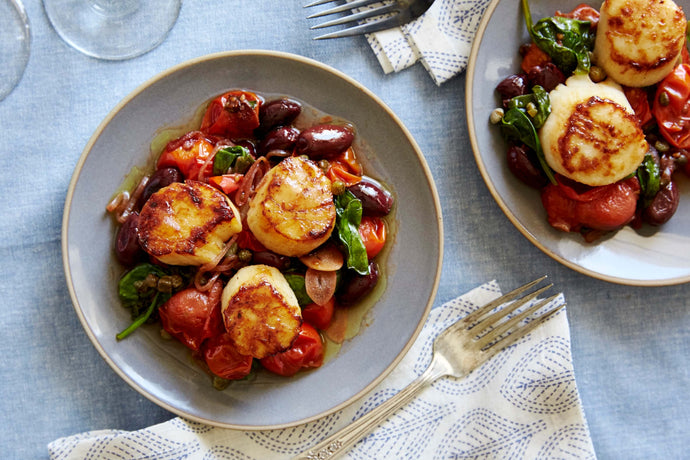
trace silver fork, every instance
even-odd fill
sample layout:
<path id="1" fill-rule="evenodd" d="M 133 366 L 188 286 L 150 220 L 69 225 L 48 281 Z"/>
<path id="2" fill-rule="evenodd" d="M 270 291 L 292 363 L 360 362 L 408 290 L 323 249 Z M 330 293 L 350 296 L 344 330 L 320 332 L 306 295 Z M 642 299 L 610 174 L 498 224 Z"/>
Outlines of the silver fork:
<path id="1" fill-rule="evenodd" d="M 390 416 L 399 408 L 413 400 L 418 392 L 441 377 L 449 376 L 459 379 L 466 376 L 500 351 L 526 335 L 547 319 L 563 308 L 565 304 L 550 305 L 544 312 L 532 318 L 529 317 L 555 300 L 560 294 L 536 301 L 537 297 L 553 285 L 549 284 L 528 294 L 526 293 L 543 281 L 547 276 L 543 276 L 500 297 L 452 324 L 438 335 L 434 342 L 432 361 L 426 370 L 414 381 L 395 395 L 338 432 L 325 439 L 307 451 L 293 458 L 295 460 L 333 459 L 341 455 Z M 535 303 L 511 318 L 510 314 L 533 301 Z M 526 324 L 521 324 L 526 318 L 531 318 Z"/>
<path id="2" fill-rule="evenodd" d="M 387 29 L 407 23 L 420 16 L 430 7 L 434 0 L 390 0 L 384 3 L 380 0 L 356 0 L 310 15 L 308 19 L 316 18 L 338 13 L 347 13 L 343 16 L 311 27 L 311 29 L 317 29 L 366 20 L 370 18 L 379 17 L 378 19 L 352 26 L 338 31 L 315 37 L 314 39 L 320 39 L 337 38 L 369 33 Z M 304 6 L 307 8 L 333 2 L 334 0 L 317 0 Z M 365 7 L 377 3 L 382 3 L 382 5 L 356 12 L 352 12 L 355 9 Z"/>

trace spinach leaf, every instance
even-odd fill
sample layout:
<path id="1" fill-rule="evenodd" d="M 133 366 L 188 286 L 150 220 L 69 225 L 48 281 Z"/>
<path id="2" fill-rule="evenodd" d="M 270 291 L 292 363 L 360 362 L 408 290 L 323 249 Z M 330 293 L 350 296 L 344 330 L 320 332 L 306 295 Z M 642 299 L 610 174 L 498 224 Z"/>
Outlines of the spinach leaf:
<path id="1" fill-rule="evenodd" d="M 550 100 L 547 92 L 539 85 L 535 85 L 532 90 L 532 93 L 514 97 L 508 102 L 508 108 L 516 108 L 521 110 L 531 118 L 535 129 L 539 129 L 544 123 L 551 112 Z M 529 114 L 528 106 L 530 103 L 534 105 L 535 115 Z"/>
<path id="2" fill-rule="evenodd" d="M 521 110 L 517 108 L 510 108 L 505 114 L 501 122 L 501 128 L 503 136 L 508 140 L 522 142 L 536 152 L 537 157 L 541 166 L 550 182 L 556 185 L 556 181 L 550 168 L 546 162 L 539 138 L 537 132 L 531 119 Z"/>
<path id="3" fill-rule="evenodd" d="M 222 175 L 228 173 L 232 168 L 234 173 L 245 173 L 248 168 L 250 167 L 254 160 L 247 148 L 240 146 L 234 146 L 221 149 L 216 152 L 213 163 L 213 175 Z"/>
<path id="4" fill-rule="evenodd" d="M 350 191 L 346 192 L 336 197 L 335 201 L 337 217 L 336 220 L 336 229 L 340 240 L 344 245 L 348 253 L 347 260 L 347 267 L 354 270 L 361 275 L 365 275 L 369 273 L 368 260 L 365 247 L 358 230 L 361 220 L 363 207 L 361 201 L 354 196 Z"/>
<path id="5" fill-rule="evenodd" d="M 132 314 L 137 318 L 124 330 L 116 335 L 117 340 L 124 339 L 140 326 L 146 322 L 157 308 L 170 298 L 171 294 L 167 293 L 161 293 L 156 288 L 142 289 L 142 285 L 150 274 L 154 275 L 159 278 L 168 274 L 161 267 L 151 264 L 146 263 L 138 265 L 124 275 L 120 280 L 118 287 L 118 295 L 124 305 L 132 310 Z"/>
<path id="6" fill-rule="evenodd" d="M 555 65 L 565 73 L 569 74 L 573 73 L 582 74 L 588 73 L 591 65 L 591 52 L 594 46 L 595 34 L 591 31 L 590 22 L 557 16 L 544 18 L 533 24 L 527 0 L 521 0 L 527 28 L 532 39 L 539 48 L 550 56 Z"/>
<path id="7" fill-rule="evenodd" d="M 660 188 L 660 167 L 654 156 L 648 153 L 646 154 L 642 163 L 638 168 L 636 173 L 641 189 L 641 193 L 642 203 L 644 208 L 648 207 L 651 202 L 658 192 Z"/>
<path id="8" fill-rule="evenodd" d="M 295 294 L 296 297 L 301 308 L 314 302 L 309 296 L 306 291 L 305 282 L 305 278 L 303 275 L 292 273 L 285 273 L 284 275 L 288 283 Z"/>
<path id="9" fill-rule="evenodd" d="M 125 274 L 120 280 L 118 286 L 118 290 L 119 296 L 124 305 L 130 308 L 136 304 L 141 303 L 142 299 L 146 300 L 149 296 L 146 292 L 142 292 L 138 285 L 144 281 L 150 273 L 160 278 L 167 274 L 161 267 L 148 263 L 144 263 L 136 266 Z"/>

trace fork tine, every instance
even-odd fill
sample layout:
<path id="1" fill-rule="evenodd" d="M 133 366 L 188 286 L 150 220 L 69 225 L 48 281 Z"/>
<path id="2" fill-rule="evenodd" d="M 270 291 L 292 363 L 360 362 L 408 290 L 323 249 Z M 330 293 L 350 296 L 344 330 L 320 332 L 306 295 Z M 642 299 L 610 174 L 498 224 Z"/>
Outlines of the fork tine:
<path id="1" fill-rule="evenodd" d="M 543 276 L 525 284 L 507 293 L 482 307 L 466 316 L 463 321 L 466 324 L 473 324 L 480 318 L 497 307 L 510 301 L 518 297 L 528 290 L 547 278 L 547 274 Z"/>
<path id="2" fill-rule="evenodd" d="M 355 1 L 338 6 L 322 11 L 313 14 L 307 17 L 307 19 L 315 18 L 333 14 L 352 10 L 360 7 L 367 6 L 373 3 L 379 2 L 381 0 L 355 0 Z"/>
<path id="3" fill-rule="evenodd" d="M 391 17 L 383 20 L 371 22 L 351 27 L 337 31 L 314 37 L 314 40 L 340 38 L 364 34 L 372 33 L 392 28 L 400 25 L 399 21 L 397 17 Z"/>
<path id="4" fill-rule="evenodd" d="M 397 7 L 392 4 L 382 6 L 370 9 L 336 19 L 319 24 L 311 27 L 311 29 L 318 29 L 351 22 L 370 18 L 376 16 L 394 11 Z"/>
<path id="5" fill-rule="evenodd" d="M 526 295 L 520 299 L 502 307 L 495 312 L 468 328 L 468 331 L 475 329 L 475 333 L 479 334 L 488 328 L 498 323 L 503 318 L 531 301 L 547 290 L 552 287 L 552 283 Z"/>
<path id="6" fill-rule="evenodd" d="M 333 2 L 337 0 L 315 0 L 315 1 L 303 6 L 303 8 L 307 8 Z"/>
<path id="7" fill-rule="evenodd" d="M 487 360 L 494 356 L 495 354 L 516 342 L 516 341 L 530 333 L 533 330 L 539 326 L 545 321 L 565 307 L 566 303 L 562 303 L 543 314 L 525 326 L 516 330 L 511 334 L 500 340 L 486 350 L 485 351 L 485 355 Z"/>
<path id="8" fill-rule="evenodd" d="M 556 294 L 546 299 L 544 299 L 536 303 L 521 313 L 502 323 L 483 336 L 476 342 L 476 346 L 480 349 L 484 348 L 499 337 L 530 315 L 534 313 L 557 298 L 561 294 Z M 512 305 L 505 310 L 515 311 Z"/>

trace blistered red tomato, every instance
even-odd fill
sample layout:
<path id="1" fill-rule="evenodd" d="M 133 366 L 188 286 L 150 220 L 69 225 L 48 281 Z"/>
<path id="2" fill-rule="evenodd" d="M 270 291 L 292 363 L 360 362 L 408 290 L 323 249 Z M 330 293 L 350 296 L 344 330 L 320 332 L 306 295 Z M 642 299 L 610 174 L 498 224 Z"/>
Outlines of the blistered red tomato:
<path id="1" fill-rule="evenodd" d="M 298 336 L 288 350 L 262 359 L 260 361 L 264 368 L 273 373 L 284 376 L 292 376 L 302 369 L 307 368 L 316 368 L 321 366 L 323 362 L 324 354 L 323 342 L 317 330 L 309 324 L 304 322 L 301 327 Z"/>
<path id="2" fill-rule="evenodd" d="M 385 224 L 381 218 L 369 216 L 363 216 L 359 228 L 359 232 L 366 250 L 368 258 L 371 259 L 377 255 L 382 250 L 385 245 L 387 234 Z"/>
<path id="3" fill-rule="evenodd" d="M 243 378 L 248 375 L 251 371 L 253 359 L 251 356 L 242 355 L 238 353 L 235 346 L 228 333 L 221 333 L 210 338 L 203 344 L 203 357 L 211 372 L 220 377 L 230 380 L 234 380 Z"/>
<path id="4" fill-rule="evenodd" d="M 684 149 L 690 148 L 690 65 L 683 63 L 675 67 L 673 71 L 662 80 L 658 85 L 652 109 L 662 136 L 673 146 Z"/>
<path id="5" fill-rule="evenodd" d="M 600 12 L 588 5 L 583 3 L 584 4 L 580 4 L 568 13 L 562 13 L 558 11 L 554 14 L 557 16 L 570 18 L 590 22 L 590 28 L 597 28 L 600 17 Z"/>
<path id="6" fill-rule="evenodd" d="M 563 183 L 547 185 L 542 191 L 541 197 L 543 205 L 547 212 L 549 222 L 554 228 L 564 231 L 579 231 L 583 228 L 608 231 L 617 229 L 629 223 L 634 217 L 641 186 L 635 176 L 609 185 L 594 187 L 582 192 L 577 191 Z"/>
<path id="7" fill-rule="evenodd" d="M 199 180 L 211 175 L 213 165 L 211 160 L 209 160 L 215 149 L 215 139 L 206 136 L 199 131 L 193 131 L 177 139 L 170 142 L 166 147 L 159 158 L 156 168 L 174 167 L 180 170 L 185 179 Z M 203 168 L 203 174 L 200 173 Z"/>
<path id="8" fill-rule="evenodd" d="M 329 301 L 321 305 L 314 303 L 302 307 L 302 315 L 304 320 L 311 325 L 320 330 L 325 330 L 330 325 L 335 309 L 335 298 L 331 297 Z"/>
<path id="9" fill-rule="evenodd" d="M 253 132 L 259 125 L 259 113 L 262 102 L 254 92 L 236 90 L 224 94 L 211 101 L 203 117 L 200 130 L 206 133 L 225 137 L 233 139 L 253 138 Z"/>
<path id="10" fill-rule="evenodd" d="M 218 334 L 222 327 L 222 321 L 220 313 L 220 303 L 223 287 L 222 282 L 216 281 L 208 291 L 202 292 L 192 286 L 175 294 L 158 309 L 162 328 L 189 348 L 195 351 L 199 350 L 204 340 Z"/>

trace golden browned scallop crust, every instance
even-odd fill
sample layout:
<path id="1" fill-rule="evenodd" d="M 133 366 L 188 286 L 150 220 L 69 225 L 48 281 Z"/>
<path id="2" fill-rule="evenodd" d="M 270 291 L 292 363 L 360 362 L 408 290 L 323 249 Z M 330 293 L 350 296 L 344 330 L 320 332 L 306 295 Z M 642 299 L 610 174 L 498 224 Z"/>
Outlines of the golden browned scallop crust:
<path id="1" fill-rule="evenodd" d="M 597 65 L 605 70 L 608 76 L 623 85 L 635 87 L 649 86 L 662 80 L 673 68 L 680 57 L 685 42 L 686 20 L 683 10 L 671 0 L 607 0 L 602 4 L 595 43 L 594 56 Z"/>
<path id="2" fill-rule="evenodd" d="M 619 85 L 610 82 L 594 83 L 585 75 L 569 77 L 565 85 L 560 85 L 550 93 L 551 113 L 538 133 L 546 161 L 555 172 L 581 183 L 593 186 L 606 185 L 616 182 L 633 173 L 642 161 L 648 149 L 648 144 L 631 107 Z"/>
<path id="3" fill-rule="evenodd" d="M 225 195 L 210 185 L 195 181 L 188 181 L 184 183 L 174 183 L 161 189 L 152 195 L 141 210 L 138 231 L 139 242 L 145 251 L 162 262 L 173 265 L 200 265 L 212 262 L 224 250 L 225 242 L 242 229 L 239 212 Z"/>
<path id="4" fill-rule="evenodd" d="M 301 310 L 297 300 L 286 279 L 276 268 L 264 265 L 254 265 L 241 268 L 227 284 L 222 295 L 221 305 L 224 324 L 239 353 L 260 359 L 285 350 L 290 347 L 299 332 L 302 323 Z"/>
<path id="5" fill-rule="evenodd" d="M 336 214 L 330 180 L 314 162 L 300 157 L 291 157 L 284 160 L 269 171 L 263 178 L 250 202 L 247 218 L 247 225 L 257 239 L 267 248 L 279 254 L 290 256 L 300 256 L 308 253 L 328 240 L 335 225 Z"/>

